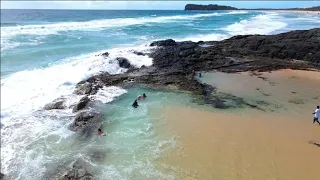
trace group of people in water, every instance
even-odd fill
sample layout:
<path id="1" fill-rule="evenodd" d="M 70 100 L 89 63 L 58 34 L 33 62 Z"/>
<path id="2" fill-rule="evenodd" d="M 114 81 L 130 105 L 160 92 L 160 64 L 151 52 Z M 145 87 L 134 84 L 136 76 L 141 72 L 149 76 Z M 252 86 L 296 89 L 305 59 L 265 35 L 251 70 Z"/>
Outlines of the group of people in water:
<path id="1" fill-rule="evenodd" d="M 146 98 L 147 97 L 145 93 L 141 94 L 143 95 L 139 95 L 132 105 L 132 107 L 136 108 L 140 105 L 138 105 L 138 100 L 141 100 Z"/>
<path id="2" fill-rule="evenodd" d="M 138 105 L 138 100 L 142 100 L 147 98 L 146 94 L 144 93 L 141 95 L 139 95 L 132 105 L 132 107 L 136 108 L 140 105 Z M 100 127 L 98 130 L 98 135 L 101 136 L 106 136 L 106 135 L 102 130 Z"/>

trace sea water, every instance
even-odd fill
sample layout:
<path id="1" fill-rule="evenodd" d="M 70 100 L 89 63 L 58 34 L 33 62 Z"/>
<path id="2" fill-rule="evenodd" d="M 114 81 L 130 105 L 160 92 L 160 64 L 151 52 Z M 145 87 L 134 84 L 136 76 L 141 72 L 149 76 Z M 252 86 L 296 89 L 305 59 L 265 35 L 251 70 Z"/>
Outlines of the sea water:
<path id="1" fill-rule="evenodd" d="M 188 97 L 167 92 L 150 92 L 145 89 L 124 89 L 117 87 L 106 87 L 92 98 L 108 103 L 102 108 L 106 118 L 103 125 L 103 130 L 107 132 L 107 137 L 97 137 L 85 141 L 79 140 L 75 134 L 68 129 L 75 114 L 70 109 L 60 110 L 44 111 L 43 106 L 57 98 L 63 97 L 67 99 L 66 105 L 70 106 L 79 100 L 82 96 L 73 95 L 76 83 L 89 77 L 102 72 L 113 74 L 124 73 L 126 69 L 120 68 L 114 58 L 119 57 L 124 57 L 137 67 L 153 65 L 150 57 L 134 55 L 133 51 L 150 52 L 148 45 L 153 40 L 171 38 L 178 40 L 206 41 L 213 40 L 221 40 L 235 35 L 246 34 L 273 34 L 298 29 L 307 29 L 320 27 L 320 20 L 319 16 L 307 14 L 295 14 L 268 12 L 240 11 L 218 11 L 214 12 L 192 11 L 122 11 L 28 10 L 1 10 L 1 172 L 5 174 L 12 179 L 40 179 L 44 177 L 53 177 L 72 161 L 78 158 L 84 158 L 91 166 L 92 170 L 98 179 L 176 179 L 175 173 L 165 170 L 166 164 L 156 164 L 155 158 L 168 148 L 174 148 L 176 143 L 174 136 L 161 127 L 161 115 L 157 114 L 157 109 L 173 101 L 179 104 L 189 104 Z M 130 105 L 137 95 L 147 91 L 148 101 L 141 102 L 139 109 L 132 109 Z M 95 162 L 90 159 L 88 154 L 96 151 L 102 152 L 102 161 Z M 94 55 L 107 51 L 111 54 L 108 58 Z"/>

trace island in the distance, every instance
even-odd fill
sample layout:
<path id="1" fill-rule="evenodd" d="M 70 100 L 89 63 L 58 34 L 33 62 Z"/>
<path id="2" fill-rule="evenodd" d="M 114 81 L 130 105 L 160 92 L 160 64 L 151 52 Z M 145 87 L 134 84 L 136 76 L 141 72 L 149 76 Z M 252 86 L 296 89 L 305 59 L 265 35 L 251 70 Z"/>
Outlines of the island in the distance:
<path id="1" fill-rule="evenodd" d="M 229 6 L 225 6 L 214 4 L 204 5 L 192 4 L 188 4 L 185 6 L 185 10 L 287 10 L 304 11 L 320 11 L 320 6 L 317 6 L 305 8 L 295 8 L 279 9 L 263 8 L 253 9 L 237 8 Z"/>

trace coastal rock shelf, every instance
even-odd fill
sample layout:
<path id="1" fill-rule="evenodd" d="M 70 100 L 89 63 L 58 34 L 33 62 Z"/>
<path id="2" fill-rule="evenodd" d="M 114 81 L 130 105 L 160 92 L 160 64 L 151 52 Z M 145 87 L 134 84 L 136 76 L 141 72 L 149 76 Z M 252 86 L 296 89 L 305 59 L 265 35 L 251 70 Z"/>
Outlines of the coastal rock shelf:
<path id="1" fill-rule="evenodd" d="M 250 107 L 261 111 L 265 111 L 264 106 L 271 105 L 266 102 L 259 100 L 250 103 L 241 98 L 228 93 L 218 92 L 216 88 L 211 85 L 200 82 L 196 78 L 201 72 L 214 70 L 231 73 L 250 71 L 252 76 L 256 76 L 265 81 L 259 74 L 251 71 L 269 71 L 283 69 L 296 69 L 309 70 L 320 69 L 320 28 L 315 29 L 289 32 L 276 35 L 254 35 L 236 36 L 222 41 L 194 42 L 189 41 L 177 42 L 171 39 L 151 42 L 150 46 L 154 49 L 150 53 L 135 52 L 135 54 L 143 56 L 148 56 L 153 59 L 153 65 L 148 67 L 135 68 L 126 59 L 119 57 L 117 59 L 122 66 L 129 69 L 126 73 L 113 75 L 107 73 L 103 73 L 96 75 L 78 83 L 73 94 L 84 95 L 77 104 L 73 106 L 73 112 L 77 112 L 74 118 L 72 130 L 80 132 L 80 137 L 85 138 L 89 137 L 97 131 L 101 126 L 101 120 L 102 116 L 95 108 L 99 102 L 92 101 L 90 97 L 98 92 L 102 87 L 115 86 L 120 86 L 126 88 L 134 87 L 136 85 L 154 89 L 165 89 L 176 90 L 186 92 L 191 92 L 196 103 L 201 104 L 207 104 L 220 109 Z M 58 109 L 63 102 L 57 104 Z M 45 109 L 54 109 L 50 106 Z M 88 177 L 93 176 L 88 173 Z"/>
<path id="2" fill-rule="evenodd" d="M 156 48 L 152 52 L 147 55 L 153 59 L 153 65 L 149 67 L 145 67 L 132 69 L 126 73 L 116 75 L 102 74 L 94 76 L 78 84 L 79 90 L 85 94 L 95 94 L 90 91 L 82 91 L 83 87 L 98 87 L 116 85 L 121 85 L 125 86 L 130 82 L 134 82 L 140 84 L 146 84 L 150 87 L 176 87 L 181 90 L 192 92 L 197 95 L 209 95 L 213 92 L 214 88 L 209 85 L 203 84 L 194 79 L 195 71 L 207 71 L 216 70 L 224 72 L 265 71 L 269 71 L 288 68 L 293 69 L 300 69 L 304 70 L 319 69 L 320 63 L 320 28 L 308 30 L 300 30 L 274 35 L 245 35 L 235 36 L 222 41 L 196 42 L 187 41 L 181 42 L 177 42 L 171 39 L 153 42 L 149 45 Z"/>

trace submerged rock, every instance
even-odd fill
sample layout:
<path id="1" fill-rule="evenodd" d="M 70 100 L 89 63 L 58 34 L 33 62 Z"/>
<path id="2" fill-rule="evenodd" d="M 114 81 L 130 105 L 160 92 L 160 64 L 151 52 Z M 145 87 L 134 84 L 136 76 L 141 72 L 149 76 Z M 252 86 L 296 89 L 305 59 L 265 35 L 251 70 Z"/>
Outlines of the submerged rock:
<path id="1" fill-rule="evenodd" d="M 106 152 L 99 150 L 93 150 L 93 151 L 89 153 L 89 158 L 90 156 L 91 160 L 98 162 L 103 162 L 106 156 Z"/>
<path id="2" fill-rule="evenodd" d="M 133 51 L 133 53 L 139 56 L 144 56 L 145 54 L 145 53 L 137 51 Z"/>
<path id="3" fill-rule="evenodd" d="M 298 99 L 291 99 L 287 102 L 294 104 L 298 104 L 296 105 L 300 104 L 304 104 L 305 103 L 304 100 Z"/>
<path id="4" fill-rule="evenodd" d="M 77 160 L 68 171 L 67 171 L 58 179 L 61 180 L 89 180 L 93 179 L 93 175 L 90 173 L 84 168 L 85 164 L 82 160 Z"/>
<path id="5" fill-rule="evenodd" d="M 58 99 L 53 102 L 46 105 L 45 105 L 44 109 L 46 110 L 59 109 L 65 109 L 66 107 L 64 105 L 64 100 L 62 99 Z"/>
<path id="6" fill-rule="evenodd" d="M 117 57 L 116 59 L 118 62 L 120 67 L 125 68 L 129 68 L 133 66 L 131 65 L 128 59 L 121 57 Z"/>
<path id="7" fill-rule="evenodd" d="M 87 95 L 83 97 L 82 97 L 78 103 L 74 106 L 73 111 L 74 112 L 76 112 L 85 108 L 90 100 L 88 96 Z"/>

